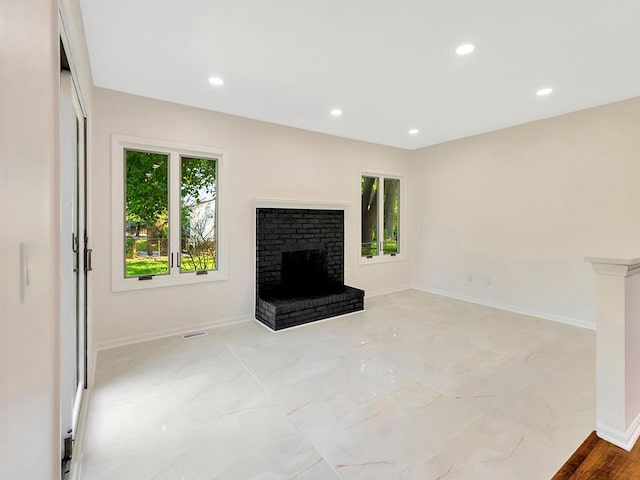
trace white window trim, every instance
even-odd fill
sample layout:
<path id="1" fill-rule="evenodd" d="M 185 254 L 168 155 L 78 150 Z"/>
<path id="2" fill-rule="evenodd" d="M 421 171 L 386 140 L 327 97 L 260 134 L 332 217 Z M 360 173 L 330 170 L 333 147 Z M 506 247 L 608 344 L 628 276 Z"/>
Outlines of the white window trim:
<path id="1" fill-rule="evenodd" d="M 182 144 L 160 140 L 113 134 L 111 140 L 111 189 L 112 201 L 111 229 L 112 233 L 111 246 L 112 259 L 111 264 L 112 292 L 142 290 L 164 287 L 205 283 L 227 280 L 227 247 L 228 243 L 227 206 L 228 193 L 227 188 L 227 173 L 226 156 L 224 150 L 217 148 Z M 136 277 L 125 278 L 124 265 L 125 248 L 124 243 L 124 198 L 125 194 L 124 163 L 124 152 L 126 148 L 153 151 L 161 151 L 174 155 L 193 156 L 217 159 L 217 200 L 216 211 L 217 247 L 216 270 L 210 270 L 206 276 L 187 273 L 176 275 L 159 275 L 150 280 L 141 281 Z M 179 192 L 174 188 L 175 182 L 170 182 L 169 189 L 170 209 L 179 197 Z M 175 175 L 178 170 L 177 162 L 170 160 L 171 175 Z"/>
<path id="2" fill-rule="evenodd" d="M 406 244 L 406 224 L 407 220 L 406 209 L 406 192 L 407 188 L 405 175 L 392 171 L 373 169 L 360 169 L 359 173 L 358 182 L 359 187 L 363 176 L 377 177 L 381 178 L 398 179 L 400 182 L 400 196 L 399 221 L 400 253 L 393 256 L 389 254 L 385 255 L 380 253 L 372 258 L 363 257 L 360 252 L 362 220 L 361 216 L 362 208 L 362 194 L 359 195 L 359 206 L 358 219 L 359 223 L 358 246 L 357 252 L 360 265 L 367 265 L 403 261 L 407 259 Z M 381 228 L 383 215 L 382 209 L 379 209 L 379 228 Z"/>

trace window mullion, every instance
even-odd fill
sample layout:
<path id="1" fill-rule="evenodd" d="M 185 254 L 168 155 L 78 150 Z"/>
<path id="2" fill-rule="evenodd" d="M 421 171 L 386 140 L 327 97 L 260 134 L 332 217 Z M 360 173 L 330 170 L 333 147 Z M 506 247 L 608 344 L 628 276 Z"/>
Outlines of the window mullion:
<path id="1" fill-rule="evenodd" d="M 378 205 L 378 232 L 377 236 L 378 246 L 378 256 L 383 256 L 384 254 L 384 190 L 384 177 L 380 176 L 378 179 L 378 199 L 377 197 Z"/>
<path id="2" fill-rule="evenodd" d="M 180 258 L 180 180 L 180 155 L 176 152 L 170 152 L 169 190 L 170 195 L 168 220 L 169 218 L 169 250 L 173 256 L 172 268 L 171 269 L 171 276 L 180 274 L 179 264 Z"/>

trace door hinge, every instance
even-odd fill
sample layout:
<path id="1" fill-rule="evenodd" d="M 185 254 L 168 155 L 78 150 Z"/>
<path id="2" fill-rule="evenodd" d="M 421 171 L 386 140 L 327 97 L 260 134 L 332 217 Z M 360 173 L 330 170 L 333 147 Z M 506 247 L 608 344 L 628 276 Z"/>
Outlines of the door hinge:
<path id="1" fill-rule="evenodd" d="M 92 271 L 92 249 L 87 249 L 85 248 L 84 262 L 85 272 L 89 272 Z"/>
<path id="2" fill-rule="evenodd" d="M 68 479 L 70 474 L 71 462 L 73 446 L 72 430 L 68 430 L 67 435 L 63 440 L 63 448 L 61 464 L 61 478 L 64 480 Z"/>
<path id="3" fill-rule="evenodd" d="M 71 431 L 68 431 L 68 435 L 64 437 L 63 444 L 63 456 L 62 460 L 67 461 L 71 459 L 72 455 L 73 445 L 73 441 L 71 433 Z"/>

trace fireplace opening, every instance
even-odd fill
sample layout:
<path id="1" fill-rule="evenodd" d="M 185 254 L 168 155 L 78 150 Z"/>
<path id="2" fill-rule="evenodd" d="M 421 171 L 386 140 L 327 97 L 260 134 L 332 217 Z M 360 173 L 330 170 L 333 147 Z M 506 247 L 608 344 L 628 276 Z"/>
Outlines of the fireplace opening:
<path id="1" fill-rule="evenodd" d="M 285 296 L 296 296 L 316 294 L 326 292 L 329 287 L 327 253 L 325 250 L 314 249 L 310 250 L 290 251 L 282 252 L 281 283 L 282 294 Z"/>

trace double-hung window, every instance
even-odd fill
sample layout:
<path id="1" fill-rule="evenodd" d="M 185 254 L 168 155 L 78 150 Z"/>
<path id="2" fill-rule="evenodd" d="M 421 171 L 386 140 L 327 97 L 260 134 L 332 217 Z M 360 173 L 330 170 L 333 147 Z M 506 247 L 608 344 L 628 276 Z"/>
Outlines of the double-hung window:
<path id="1" fill-rule="evenodd" d="M 404 259 L 404 239 L 402 232 L 404 203 L 402 199 L 404 194 L 403 177 L 398 175 L 369 171 L 362 173 L 360 178 L 361 194 L 361 263 L 400 259 Z"/>
<path id="2" fill-rule="evenodd" d="M 112 177 L 113 193 L 112 208 L 112 289 L 117 291 L 204 282 L 225 279 L 225 263 L 224 219 L 223 202 L 220 195 L 224 195 L 224 155 L 218 150 L 114 135 L 112 141 Z"/>

